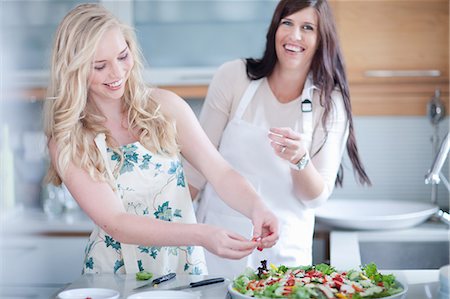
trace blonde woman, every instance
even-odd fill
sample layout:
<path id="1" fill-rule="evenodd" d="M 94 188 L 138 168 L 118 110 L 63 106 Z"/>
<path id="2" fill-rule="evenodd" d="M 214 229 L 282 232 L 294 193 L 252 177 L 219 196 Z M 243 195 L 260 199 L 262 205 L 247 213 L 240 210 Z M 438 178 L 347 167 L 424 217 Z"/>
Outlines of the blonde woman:
<path id="1" fill-rule="evenodd" d="M 64 183 L 81 207 L 96 225 L 87 244 L 83 273 L 132 273 L 143 270 L 161 274 L 171 272 L 195 274 L 207 274 L 202 246 L 212 253 L 228 259 L 239 259 L 248 255 L 257 247 L 267 248 L 274 245 L 278 237 L 276 217 L 270 212 L 247 181 L 229 166 L 212 145 L 201 129 L 193 113 L 184 101 L 171 92 L 146 86 L 141 76 L 142 62 L 133 31 L 121 23 L 99 4 L 81 4 L 68 13 L 58 27 L 52 57 L 51 80 L 45 105 L 45 127 L 51 160 L 47 179 L 56 184 Z M 251 219 L 257 241 L 248 240 L 236 233 L 210 225 L 197 224 L 180 159 L 181 155 L 203 172 L 228 205 Z"/>

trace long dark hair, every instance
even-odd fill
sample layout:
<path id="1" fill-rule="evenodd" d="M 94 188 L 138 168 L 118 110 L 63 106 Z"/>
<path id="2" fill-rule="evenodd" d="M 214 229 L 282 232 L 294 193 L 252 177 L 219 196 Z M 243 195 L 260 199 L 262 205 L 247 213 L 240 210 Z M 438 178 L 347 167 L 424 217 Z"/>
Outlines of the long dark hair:
<path id="1" fill-rule="evenodd" d="M 349 126 L 349 134 L 346 146 L 349 157 L 353 166 L 355 175 L 358 179 L 360 184 L 366 184 L 370 186 L 371 182 L 360 159 L 356 142 L 354 131 L 349 90 L 343 59 L 332 12 L 327 0 L 281 0 L 277 6 L 273 15 L 269 29 L 266 36 L 266 46 L 264 54 L 261 59 L 246 58 L 247 71 L 247 75 L 251 80 L 255 80 L 265 77 L 269 77 L 272 73 L 277 61 L 277 57 L 275 47 L 275 35 L 281 20 L 285 17 L 293 14 L 307 7 L 312 7 L 316 9 L 319 19 L 319 43 L 311 65 L 311 70 L 314 83 L 321 91 L 320 98 L 320 103 L 324 110 L 322 121 L 325 130 L 329 130 L 326 125 L 329 114 L 333 105 L 331 95 L 334 89 L 338 88 L 342 94 Z M 336 186 L 343 186 L 343 168 L 341 163 L 336 180 Z"/>

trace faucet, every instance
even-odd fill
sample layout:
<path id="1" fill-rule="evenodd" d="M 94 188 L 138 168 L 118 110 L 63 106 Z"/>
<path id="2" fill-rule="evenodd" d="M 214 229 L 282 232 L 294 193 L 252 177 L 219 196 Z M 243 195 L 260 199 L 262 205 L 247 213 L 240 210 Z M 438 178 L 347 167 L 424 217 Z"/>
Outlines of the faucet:
<path id="1" fill-rule="evenodd" d="M 439 88 L 436 88 L 433 96 L 427 104 L 427 115 L 431 123 L 433 128 L 433 132 L 431 140 L 432 141 L 433 155 L 436 155 L 439 149 L 440 142 L 439 141 L 439 124 L 445 117 L 445 106 L 443 102 L 440 97 L 441 93 Z M 437 203 L 438 193 L 437 184 L 431 184 L 431 203 Z"/>
<path id="2" fill-rule="evenodd" d="M 425 177 L 425 184 L 439 184 L 442 178 L 448 190 L 450 191 L 449 185 L 447 180 L 441 175 L 441 170 L 450 150 L 450 131 L 443 141 L 430 169 Z"/>
<path id="3" fill-rule="evenodd" d="M 441 170 L 450 150 L 450 132 L 449 132 L 441 144 L 438 152 L 434 160 L 430 169 L 425 177 L 425 184 L 429 184 L 436 185 L 442 181 L 446 187 L 449 192 L 450 190 L 450 185 L 447 179 L 442 175 Z M 450 226 L 450 214 L 439 209 L 434 216 L 442 221 Z M 434 201 L 433 204 L 437 204 Z"/>

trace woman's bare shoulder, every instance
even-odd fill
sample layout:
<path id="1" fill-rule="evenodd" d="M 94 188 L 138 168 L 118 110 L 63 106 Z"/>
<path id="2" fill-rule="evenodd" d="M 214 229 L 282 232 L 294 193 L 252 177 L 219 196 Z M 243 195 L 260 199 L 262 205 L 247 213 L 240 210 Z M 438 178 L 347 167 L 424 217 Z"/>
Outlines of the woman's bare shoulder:
<path id="1" fill-rule="evenodd" d="M 160 105 L 162 112 L 166 114 L 172 115 L 178 111 L 178 110 L 183 109 L 188 105 L 182 98 L 172 91 L 160 88 L 152 88 L 150 92 L 151 97 L 156 103 Z"/>

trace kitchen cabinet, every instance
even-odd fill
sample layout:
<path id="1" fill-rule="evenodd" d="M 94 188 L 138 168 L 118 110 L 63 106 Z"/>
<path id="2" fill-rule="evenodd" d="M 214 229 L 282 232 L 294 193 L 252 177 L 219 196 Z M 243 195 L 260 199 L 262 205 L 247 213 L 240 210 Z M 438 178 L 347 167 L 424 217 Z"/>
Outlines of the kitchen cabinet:
<path id="1" fill-rule="evenodd" d="M 1 279 L 2 284 L 9 285 L 63 285 L 69 283 L 81 275 L 82 265 L 84 254 L 84 249 L 87 243 L 88 236 L 45 236 L 30 235 L 26 236 L 5 237 L 2 241 L 2 254 L 4 258 L 2 265 Z"/>
<path id="2" fill-rule="evenodd" d="M 433 95 L 436 88 L 441 90 L 442 99 L 448 110 L 449 86 L 449 0 L 434 0 L 426 1 L 412 0 L 408 1 L 394 0 L 381 1 L 371 0 L 357 0 L 353 1 L 335 0 L 331 2 L 336 20 L 347 69 L 354 110 L 358 111 L 358 115 L 424 115 L 426 111 L 426 103 Z"/>
<path id="3" fill-rule="evenodd" d="M 82 265 L 84 254 L 84 249 L 87 243 L 87 236 L 49 236 L 25 235 L 23 236 L 13 236 L 3 237 L 0 249 L 2 260 L 0 271 L 1 284 L 0 293 L 0 298 L 48 298 L 59 289 L 78 278 L 81 274 Z"/>
<path id="4" fill-rule="evenodd" d="M 320 228 L 319 229 L 317 224 L 316 224 L 314 232 L 312 252 L 312 260 L 313 264 L 328 263 L 329 263 L 330 259 L 330 248 L 329 237 L 330 231 L 328 230 L 324 230 Z"/>
<path id="5" fill-rule="evenodd" d="M 264 50 L 266 30 L 278 1 L 274 0 L 250 1 L 246 0 L 234 1 L 221 0 L 217 1 L 199 0 L 177 0 L 171 1 L 156 0 L 152 1 L 132 1 L 132 22 L 136 30 L 144 55 L 148 61 L 150 68 L 209 67 L 217 67 L 226 61 L 240 57 L 260 56 Z"/>
<path id="6" fill-rule="evenodd" d="M 85 248 L 93 224 L 82 211 L 75 211 L 61 215 L 60 217 L 50 218 L 41 210 L 35 209 L 18 209 L 2 213 L 0 220 L 0 298 L 48 298 L 58 290 L 78 278 L 81 274 Z"/>
<path id="7" fill-rule="evenodd" d="M 2 45 L 2 57 L 5 64 L 3 67 L 9 67 L 15 70 L 26 72 L 47 69 L 49 65 L 51 47 L 53 43 L 53 37 L 57 26 L 67 12 L 76 5 L 85 2 L 81 0 L 68 0 L 64 1 L 52 0 L 47 0 L 43 1 L 1 1 L 0 18 L 1 29 L 0 36 L 0 42 Z M 13 60 L 13 65 L 7 65 Z M 92 0 L 93 4 L 99 0 Z"/>

